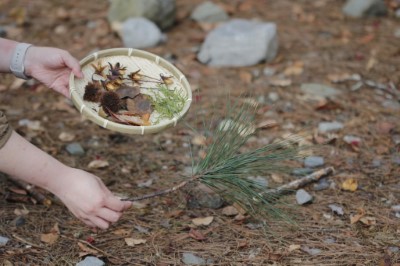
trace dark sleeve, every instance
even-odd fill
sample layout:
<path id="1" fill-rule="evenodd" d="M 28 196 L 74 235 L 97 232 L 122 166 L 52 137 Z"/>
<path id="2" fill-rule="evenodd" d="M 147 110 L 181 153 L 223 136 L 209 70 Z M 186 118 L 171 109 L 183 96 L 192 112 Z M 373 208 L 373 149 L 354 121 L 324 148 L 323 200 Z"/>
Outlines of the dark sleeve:
<path id="1" fill-rule="evenodd" d="M 0 112 L 0 149 L 4 146 L 10 137 L 12 132 L 12 129 L 8 122 L 6 117 L 4 113 L 1 110 Z"/>

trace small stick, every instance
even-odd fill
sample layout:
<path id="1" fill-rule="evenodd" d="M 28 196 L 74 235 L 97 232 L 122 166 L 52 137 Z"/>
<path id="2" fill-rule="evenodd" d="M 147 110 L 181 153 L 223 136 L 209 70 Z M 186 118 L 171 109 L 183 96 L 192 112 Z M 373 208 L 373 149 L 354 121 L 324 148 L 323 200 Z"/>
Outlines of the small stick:
<path id="1" fill-rule="evenodd" d="M 19 236 L 15 234 L 12 234 L 13 237 L 20 242 L 21 242 L 25 244 L 29 245 L 36 248 L 43 248 L 43 246 L 37 245 L 27 240 L 26 240 Z"/>
<path id="2" fill-rule="evenodd" d="M 174 187 L 158 191 L 140 196 L 123 199 L 120 200 L 124 201 L 138 201 L 146 199 L 164 195 L 175 191 L 185 186 L 189 183 L 194 181 L 201 177 L 199 176 L 194 176 L 188 180 L 182 182 L 175 186 Z"/>
<path id="3" fill-rule="evenodd" d="M 53 202 L 35 188 L 36 187 L 24 181 L 16 179 L 10 177 L 9 180 L 16 185 L 21 188 L 27 191 L 30 196 L 31 196 L 40 203 L 44 205 L 49 207 L 52 203 Z"/>
<path id="4" fill-rule="evenodd" d="M 268 190 L 264 193 L 279 194 L 283 194 L 291 190 L 295 190 L 308 184 L 312 182 L 316 182 L 317 181 L 323 176 L 330 175 L 328 174 L 334 173 L 334 169 L 333 167 L 329 167 L 327 168 L 321 169 L 312 173 L 311 174 L 281 186 L 274 189 Z"/>
<path id="5" fill-rule="evenodd" d="M 334 172 L 334 167 L 329 167 L 327 168 L 321 169 L 309 175 L 286 184 L 274 189 L 267 190 L 264 194 L 282 194 L 290 190 L 294 190 L 304 186 L 312 182 L 318 181 L 321 177 L 330 174 Z M 169 193 L 173 192 L 200 178 L 202 176 L 194 176 L 190 179 L 182 182 L 175 186 L 171 188 L 158 191 L 140 196 L 123 199 L 120 200 L 127 201 L 138 201 L 159 196 L 165 195 Z"/>

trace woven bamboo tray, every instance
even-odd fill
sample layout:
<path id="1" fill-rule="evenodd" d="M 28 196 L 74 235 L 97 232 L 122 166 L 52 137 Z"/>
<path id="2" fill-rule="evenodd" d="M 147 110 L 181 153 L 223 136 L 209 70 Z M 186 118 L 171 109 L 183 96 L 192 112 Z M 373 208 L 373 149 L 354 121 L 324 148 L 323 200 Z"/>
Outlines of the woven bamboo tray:
<path id="1" fill-rule="evenodd" d="M 77 79 L 72 73 L 69 82 L 69 87 L 71 98 L 75 106 L 80 112 L 85 117 L 102 127 L 110 130 L 128 134 L 146 134 L 159 132 L 169 127 L 175 126 L 180 119 L 187 113 L 192 101 L 192 95 L 190 86 L 185 76 L 173 65 L 164 59 L 158 56 L 148 52 L 140 50 L 128 48 L 115 48 L 113 49 L 101 50 L 86 57 L 80 61 L 81 68 L 84 74 L 84 79 Z M 162 74 L 172 76 L 173 86 L 183 93 L 186 99 L 186 102 L 181 112 L 171 119 L 164 119 L 155 124 L 147 126 L 136 126 L 117 123 L 102 117 L 98 115 L 99 104 L 85 101 L 83 99 L 86 84 L 91 81 L 94 70 L 91 66 L 92 63 L 96 63 L 100 59 L 104 65 L 108 63 L 114 64 L 118 62 L 122 65 L 127 67 L 127 72 L 133 72 L 140 69 L 141 73 L 150 76 L 158 77 Z"/>

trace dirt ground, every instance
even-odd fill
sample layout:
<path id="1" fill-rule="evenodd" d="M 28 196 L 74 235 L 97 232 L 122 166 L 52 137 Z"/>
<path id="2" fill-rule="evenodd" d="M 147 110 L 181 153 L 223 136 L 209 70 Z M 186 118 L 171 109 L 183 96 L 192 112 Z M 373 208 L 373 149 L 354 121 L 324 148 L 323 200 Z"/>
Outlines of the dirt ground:
<path id="1" fill-rule="evenodd" d="M 168 39 L 163 45 L 147 50 L 173 60 L 187 77 L 195 94 L 195 99 L 185 122 L 201 129 L 200 117 L 210 119 L 213 106 L 225 106 L 228 92 L 233 97 L 244 95 L 260 102 L 261 107 L 256 118 L 259 123 L 274 120 L 278 126 L 258 131 L 249 146 L 261 145 L 285 133 L 307 128 L 313 133 L 323 121 L 341 121 L 345 127 L 333 136 L 314 135 L 314 144 L 329 137 L 333 139 L 324 150 L 325 166 L 333 166 L 337 172 L 327 178 L 332 184 L 327 190 L 315 191 L 312 183 L 304 188 L 315 197 L 311 204 L 297 207 L 294 195 L 289 195 L 287 201 L 295 205 L 292 215 L 298 226 L 287 226 L 278 221 L 269 223 L 266 230 L 257 226 L 259 222 L 247 217 L 240 219 L 224 215 L 222 209 L 190 208 L 186 205 L 187 194 L 180 192 L 138 203 L 108 230 L 95 232 L 75 219 L 62 204 L 48 194 L 53 203 L 50 207 L 34 203 L 4 176 L 0 176 L 0 235 L 10 238 L 8 245 L 0 247 L 0 264 L 7 265 L 73 265 L 89 254 L 97 256 L 109 265 L 183 265 L 182 253 L 190 253 L 209 261 L 213 265 L 393 265 L 400 262 L 400 220 L 390 208 L 400 203 L 400 126 L 399 91 L 387 89 L 390 84 L 400 87 L 400 39 L 393 34 L 400 26 L 400 20 L 395 18 L 392 11 L 384 18 L 348 19 L 341 12 L 343 0 L 289 1 L 247 0 L 217 1 L 234 17 L 277 22 L 280 44 L 278 57 L 271 63 L 261 63 L 253 67 L 231 68 L 210 68 L 196 61 L 196 49 L 204 39 L 211 25 L 198 25 L 187 17 L 200 0 L 177 0 L 177 23 L 166 32 Z M 37 146 L 69 165 L 90 171 L 101 177 L 113 192 L 134 196 L 141 195 L 171 186 L 179 181 L 179 176 L 191 164 L 189 142 L 194 136 L 183 122 L 176 127 L 155 135 L 129 136 L 107 131 L 82 118 L 77 110 L 61 96 L 34 82 L 16 83 L 12 75 L 1 75 L 0 80 L 0 108 L 5 110 L 14 128 Z M 17 25 L 8 31 L 8 37 L 21 41 L 67 49 L 77 58 L 82 58 L 94 50 L 122 46 L 121 40 L 108 28 L 106 20 L 108 1 L 59 1 L 0 0 L 0 24 L 9 25 L 16 21 Z M 299 90 L 302 83 L 326 84 L 340 90 L 341 94 L 329 101 L 312 99 Z M 354 90 L 354 82 L 343 77 L 358 73 L 363 79 L 386 85 L 382 87 L 364 85 Z M 70 156 L 64 147 L 71 142 L 79 142 L 86 151 L 83 157 Z M 41 236 L 50 232 L 57 223 L 61 234 L 53 244 L 42 240 Z M 102 169 L 88 169 L 89 162 L 99 158 L 109 162 L 109 166 Z M 214 216 L 213 222 L 206 226 L 193 226 L 192 218 Z M 22 118 L 40 122 L 41 131 L 18 125 Z M 342 183 L 352 177 L 359 184 L 355 191 L 342 190 Z M 328 204 L 340 205 L 345 213 L 341 216 L 329 209 Z M 362 141 L 348 144 L 342 139 L 347 135 L 358 136 Z M 75 134 L 73 141 L 61 141 L 59 135 L 63 132 Z M 124 238 L 143 239 L 145 243 L 129 246 Z M 154 182 L 146 188 L 137 185 L 152 178 Z M 276 73 L 269 77 L 263 73 L 265 68 L 274 69 Z M 270 92 L 278 93 L 278 101 L 270 100 Z M 283 182 L 294 180 L 296 176 L 283 176 Z M 281 81 L 291 80 L 290 86 Z M 334 82 L 342 77 L 344 82 Z M 280 180 L 270 179 L 271 184 Z"/>

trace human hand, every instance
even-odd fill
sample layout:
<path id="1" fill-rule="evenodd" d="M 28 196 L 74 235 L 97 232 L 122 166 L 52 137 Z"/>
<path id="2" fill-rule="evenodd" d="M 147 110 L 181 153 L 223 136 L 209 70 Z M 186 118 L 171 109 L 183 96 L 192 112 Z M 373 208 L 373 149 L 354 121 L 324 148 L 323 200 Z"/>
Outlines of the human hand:
<path id="1" fill-rule="evenodd" d="M 27 51 L 25 58 L 25 74 L 34 78 L 41 82 L 47 86 L 69 98 L 70 98 L 68 91 L 69 77 L 71 72 L 79 78 L 84 78 L 78 61 L 66 51 L 57 48 L 45 47 L 38 47 L 32 46 Z"/>
<path id="2" fill-rule="evenodd" d="M 118 221 L 124 211 L 128 209 L 131 205 L 131 203 L 122 201 L 112 194 L 98 177 L 82 170 L 72 168 L 68 168 L 67 173 L 60 177 L 55 185 L 52 186 L 50 190 L 60 199 L 75 216 L 86 224 L 93 227 L 98 227 L 106 230 L 110 225 L 110 224 Z"/>

